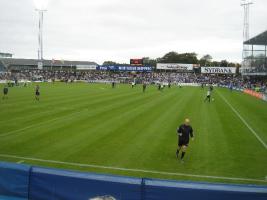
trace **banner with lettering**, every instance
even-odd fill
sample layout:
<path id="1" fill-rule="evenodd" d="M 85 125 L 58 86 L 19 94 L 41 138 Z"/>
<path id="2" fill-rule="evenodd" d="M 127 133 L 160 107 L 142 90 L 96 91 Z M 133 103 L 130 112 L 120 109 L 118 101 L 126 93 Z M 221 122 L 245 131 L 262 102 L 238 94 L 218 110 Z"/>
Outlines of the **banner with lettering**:
<path id="1" fill-rule="evenodd" d="M 206 74 L 236 74 L 236 68 L 234 67 L 201 67 L 201 73 Z"/>

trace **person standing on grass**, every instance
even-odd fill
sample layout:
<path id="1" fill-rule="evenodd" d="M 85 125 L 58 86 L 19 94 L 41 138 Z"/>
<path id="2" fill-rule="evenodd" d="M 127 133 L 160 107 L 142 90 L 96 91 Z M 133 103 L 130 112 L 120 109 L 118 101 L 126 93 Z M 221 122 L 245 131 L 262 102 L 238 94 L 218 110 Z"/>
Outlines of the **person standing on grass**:
<path id="1" fill-rule="evenodd" d="M 207 92 L 207 95 L 204 101 L 205 102 L 208 100 L 209 103 L 211 100 L 211 91 L 209 89 Z"/>
<path id="2" fill-rule="evenodd" d="M 211 92 L 212 92 L 214 88 L 213 87 L 213 83 L 212 85 L 211 83 L 209 88 Z"/>
<path id="3" fill-rule="evenodd" d="M 168 85 L 169 90 L 171 87 L 171 82 L 169 80 Z"/>
<path id="4" fill-rule="evenodd" d="M 158 83 L 158 88 L 159 92 L 161 89 L 161 85 L 162 84 Z"/>
<path id="5" fill-rule="evenodd" d="M 178 158 L 180 150 L 182 151 L 181 159 L 182 163 L 186 152 L 186 150 L 189 144 L 190 137 L 194 140 L 193 130 L 191 126 L 190 125 L 190 120 L 187 118 L 184 123 L 185 124 L 180 125 L 178 129 L 177 128 L 178 138 L 178 147 L 176 153 L 176 157 Z"/>
<path id="6" fill-rule="evenodd" d="M 231 82 L 229 86 L 229 89 L 232 93 L 233 89 L 233 83 Z"/>
<path id="7" fill-rule="evenodd" d="M 145 82 L 143 84 L 143 92 L 147 91 L 146 90 L 146 88 L 147 86 Z"/>
<path id="8" fill-rule="evenodd" d="M 39 98 L 40 96 L 40 88 L 38 84 L 35 89 L 35 99 L 38 101 L 41 99 Z"/>
<path id="9" fill-rule="evenodd" d="M 115 81 L 112 81 L 112 87 L 114 90 L 115 86 Z"/>
<path id="10" fill-rule="evenodd" d="M 8 99 L 8 88 L 6 84 L 3 89 L 3 95 L 2 99 L 5 100 L 3 99 Z"/>
<path id="11" fill-rule="evenodd" d="M 132 82 L 131 85 L 132 88 L 134 88 L 135 84 L 135 82 Z"/>

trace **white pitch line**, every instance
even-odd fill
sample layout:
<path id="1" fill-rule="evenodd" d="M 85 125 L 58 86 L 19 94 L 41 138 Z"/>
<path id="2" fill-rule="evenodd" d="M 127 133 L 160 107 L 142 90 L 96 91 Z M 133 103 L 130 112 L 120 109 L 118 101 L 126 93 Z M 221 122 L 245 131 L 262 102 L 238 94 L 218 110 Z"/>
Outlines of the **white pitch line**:
<path id="1" fill-rule="evenodd" d="M 24 163 L 24 160 L 21 160 L 17 162 L 17 164 L 21 164 Z"/>
<path id="2" fill-rule="evenodd" d="M 267 180 L 261 179 L 244 178 L 230 177 L 217 176 L 203 175 L 190 174 L 182 173 L 168 172 L 152 170 L 135 169 L 118 167 L 106 166 L 90 164 L 86 164 L 69 162 L 51 160 L 43 159 L 28 157 L 19 156 L 3 154 L 0 154 L 0 157 L 6 158 L 10 158 L 24 160 L 35 161 L 39 162 L 48 163 L 58 164 L 70 166 L 94 168 L 102 169 L 106 169 L 118 171 L 122 171 L 137 172 L 153 174 L 169 175 L 174 176 L 178 176 L 193 177 L 198 178 L 215 179 L 226 180 L 239 181 L 258 182 L 267 183 Z"/>
<path id="3" fill-rule="evenodd" d="M 246 121 L 240 114 L 227 100 L 218 90 L 217 92 L 219 95 L 231 109 L 239 118 L 247 127 L 251 132 L 265 148 L 266 149 L 267 149 L 267 145 L 260 137 L 256 132 Z"/>

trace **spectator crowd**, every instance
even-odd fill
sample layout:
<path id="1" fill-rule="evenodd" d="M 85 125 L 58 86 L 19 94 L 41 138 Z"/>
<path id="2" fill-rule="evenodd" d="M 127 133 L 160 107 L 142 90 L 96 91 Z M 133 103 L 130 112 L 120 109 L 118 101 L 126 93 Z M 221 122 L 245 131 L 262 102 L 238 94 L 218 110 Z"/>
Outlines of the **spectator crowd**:
<path id="1" fill-rule="evenodd" d="M 130 83 L 134 82 L 138 84 L 145 82 L 150 84 L 165 83 L 177 84 L 184 83 L 214 84 L 217 84 L 222 86 L 242 88 L 256 89 L 262 92 L 266 92 L 267 79 L 260 79 L 252 78 L 248 79 L 244 78 L 239 75 L 206 74 L 190 73 L 161 72 L 124 72 L 102 71 L 59 71 L 37 70 L 24 70 L 17 72 L 12 72 L 0 73 L 0 81 L 13 81 L 17 82 L 22 80 L 25 81 L 36 81 L 45 82 L 52 81 L 72 82 L 76 81 L 99 82 L 111 82 Z"/>

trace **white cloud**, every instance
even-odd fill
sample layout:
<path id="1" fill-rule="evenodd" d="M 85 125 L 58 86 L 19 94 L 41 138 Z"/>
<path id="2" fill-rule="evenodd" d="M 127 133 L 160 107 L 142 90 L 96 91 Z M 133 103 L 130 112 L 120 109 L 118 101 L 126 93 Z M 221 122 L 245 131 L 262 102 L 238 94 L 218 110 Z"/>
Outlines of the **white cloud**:
<path id="1" fill-rule="evenodd" d="M 238 0 L 155 0 L 100 0 L 96 1 L 80 0 L 71 1 L 67 0 L 49 0 L 48 10 L 45 14 L 44 31 L 44 58 L 59 58 L 81 60 L 92 60 L 101 63 L 105 60 L 111 60 L 123 62 L 129 62 L 129 58 L 147 56 L 157 58 L 170 51 L 187 52 L 195 52 L 201 55 L 208 53 L 218 60 L 222 59 L 241 61 L 242 39 L 242 27 L 243 11 Z M 34 8 L 33 0 L 0 0 L 0 51 L 10 51 L 18 57 L 37 57 L 37 28 L 38 18 Z M 251 35 L 255 35 L 267 29 L 266 21 L 267 17 L 266 9 L 267 5 L 267 0 L 257 0 L 251 9 Z"/>

